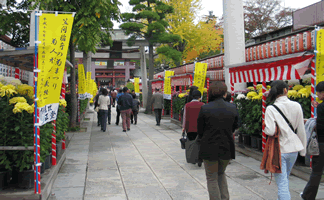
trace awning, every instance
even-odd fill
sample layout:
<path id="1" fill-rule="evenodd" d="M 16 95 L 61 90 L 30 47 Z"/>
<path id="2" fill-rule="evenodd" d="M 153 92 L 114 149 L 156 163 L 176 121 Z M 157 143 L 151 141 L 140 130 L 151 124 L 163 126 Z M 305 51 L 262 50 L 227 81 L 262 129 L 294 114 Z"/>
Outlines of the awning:
<path id="1" fill-rule="evenodd" d="M 303 76 L 314 56 L 313 54 L 309 54 L 305 53 L 299 53 L 267 59 L 244 63 L 227 66 L 225 67 L 230 69 L 229 70 L 231 82 L 235 83 L 254 82 L 261 82 L 265 81 L 267 82 L 277 80 L 284 80 L 299 79 Z"/>
<path id="2" fill-rule="evenodd" d="M 210 81 L 221 81 L 225 80 L 224 77 L 224 70 L 222 69 L 220 70 L 207 71 L 207 77 L 210 78 Z"/>

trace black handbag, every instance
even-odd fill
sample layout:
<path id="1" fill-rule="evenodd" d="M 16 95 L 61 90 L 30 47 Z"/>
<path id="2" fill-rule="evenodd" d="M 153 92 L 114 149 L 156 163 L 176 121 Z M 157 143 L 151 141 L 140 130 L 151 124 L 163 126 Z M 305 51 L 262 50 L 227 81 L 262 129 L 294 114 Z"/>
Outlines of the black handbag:
<path id="1" fill-rule="evenodd" d="M 186 131 L 183 131 L 182 136 L 182 138 L 180 138 L 181 148 L 184 149 L 185 149 L 185 144 L 187 140 L 187 138 L 185 132 Z"/>

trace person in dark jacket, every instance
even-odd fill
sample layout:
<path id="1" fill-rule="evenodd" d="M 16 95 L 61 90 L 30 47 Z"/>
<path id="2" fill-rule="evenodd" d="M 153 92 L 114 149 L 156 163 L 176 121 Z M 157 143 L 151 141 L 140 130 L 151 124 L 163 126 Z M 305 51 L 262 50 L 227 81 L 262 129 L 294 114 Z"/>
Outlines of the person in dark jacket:
<path id="1" fill-rule="evenodd" d="M 95 110 L 97 106 L 98 108 L 98 99 L 101 94 L 102 96 L 102 90 L 103 92 L 104 88 L 100 88 L 98 93 L 97 94 L 94 98 L 93 101 L 94 99 L 94 108 Z M 100 118 L 100 114 L 101 113 L 97 112 L 97 126 L 100 126 L 100 120 L 101 122 Z"/>
<path id="2" fill-rule="evenodd" d="M 317 134 L 319 145 L 320 155 L 318 156 L 313 156 L 312 159 L 312 170 L 309 181 L 308 182 L 303 191 L 301 194 L 302 199 L 309 200 L 315 200 L 316 197 L 323 172 L 324 168 L 324 103 L 323 101 L 320 105 L 316 102 L 312 102 L 315 107 L 316 105 L 317 109 L 317 115 L 316 124 Z M 317 95 L 320 100 L 324 100 L 324 81 L 318 83 L 316 87 Z"/>
<path id="3" fill-rule="evenodd" d="M 202 106 L 198 116 L 197 125 L 198 135 L 197 142 L 200 146 L 199 154 L 199 158 L 203 160 L 205 168 L 208 189 L 210 200 L 229 199 L 229 195 L 225 171 L 230 159 L 235 159 L 235 149 L 234 140 L 232 135 L 235 129 L 238 128 L 238 113 L 235 105 L 224 101 L 223 97 L 224 97 L 227 91 L 227 87 L 224 82 L 218 81 L 211 84 L 209 91 L 209 98 L 210 102 L 207 104 Z"/>
<path id="4" fill-rule="evenodd" d="M 109 92 L 108 95 L 110 99 L 110 104 L 108 106 L 108 123 L 110 126 L 111 122 L 111 108 L 113 104 L 113 99 L 111 95 L 111 92 Z"/>
<path id="5" fill-rule="evenodd" d="M 131 117 L 131 124 L 133 124 L 133 121 L 135 126 L 137 123 L 137 114 L 138 116 L 140 102 L 137 100 L 136 99 L 136 94 L 132 94 L 133 98 L 133 105 Z"/>
<path id="6" fill-rule="evenodd" d="M 164 108 L 164 99 L 162 94 L 160 93 L 158 88 L 155 88 L 155 92 L 152 97 L 152 106 L 154 109 L 156 120 L 157 124 L 155 125 L 160 126 L 161 117 L 163 108 Z"/>
<path id="7" fill-rule="evenodd" d="M 129 93 L 129 89 L 126 87 L 123 88 L 123 93 L 118 99 L 118 104 L 120 107 L 120 111 L 122 119 L 123 128 L 123 132 L 126 132 L 126 127 L 129 132 L 130 128 L 130 120 L 133 104 L 133 99 L 131 95 Z"/>
<path id="8" fill-rule="evenodd" d="M 116 109 L 117 114 L 116 119 L 116 124 L 118 127 L 120 116 L 120 108 L 119 110 L 120 106 L 118 104 L 118 100 L 121 95 L 123 94 L 123 90 L 121 89 L 119 89 L 119 91 L 116 97 L 117 104 Z"/>

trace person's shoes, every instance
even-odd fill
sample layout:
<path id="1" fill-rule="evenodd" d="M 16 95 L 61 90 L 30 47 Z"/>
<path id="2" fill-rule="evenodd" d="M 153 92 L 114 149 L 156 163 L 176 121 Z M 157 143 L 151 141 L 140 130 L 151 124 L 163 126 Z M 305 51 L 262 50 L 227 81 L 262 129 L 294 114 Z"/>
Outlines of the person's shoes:
<path id="1" fill-rule="evenodd" d="M 128 128 L 127 131 L 130 131 L 130 128 Z"/>
<path id="2" fill-rule="evenodd" d="M 102 130 L 102 132 L 106 132 L 106 130 Z"/>
<path id="3" fill-rule="evenodd" d="M 133 124 L 136 125 L 138 123 L 136 122 Z"/>
<path id="4" fill-rule="evenodd" d="M 112 123 L 108 122 L 109 125 Z"/>
<path id="5" fill-rule="evenodd" d="M 160 126 L 160 124 L 155 124 L 158 126 Z"/>
<path id="6" fill-rule="evenodd" d="M 201 167 L 202 166 L 202 162 L 198 162 L 198 167 Z"/>
<path id="7" fill-rule="evenodd" d="M 100 126 L 100 124 L 97 124 L 97 126 Z"/>
<path id="8" fill-rule="evenodd" d="M 123 132 L 126 132 L 126 130 L 123 130 Z"/>
<path id="9" fill-rule="evenodd" d="M 301 199 L 306 200 L 302 197 L 303 193 L 303 192 L 301 192 L 300 195 Z"/>
<path id="10" fill-rule="evenodd" d="M 133 122 L 130 123 L 133 124 Z"/>
<path id="11" fill-rule="evenodd" d="M 117 125 L 118 127 L 118 123 L 114 123 Z"/>

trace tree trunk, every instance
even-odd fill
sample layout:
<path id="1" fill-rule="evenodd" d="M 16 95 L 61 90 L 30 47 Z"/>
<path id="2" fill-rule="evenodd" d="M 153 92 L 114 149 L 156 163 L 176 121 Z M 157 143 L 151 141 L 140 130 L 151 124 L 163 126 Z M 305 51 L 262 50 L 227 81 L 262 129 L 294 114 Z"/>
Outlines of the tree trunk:
<path id="1" fill-rule="evenodd" d="M 84 71 L 86 75 L 87 69 L 87 54 L 84 50 L 83 52 L 83 59 Z"/>
<path id="2" fill-rule="evenodd" d="M 70 124 L 71 122 L 71 127 L 76 127 L 77 115 L 77 100 L 76 87 L 76 83 L 75 78 L 76 80 L 75 60 L 75 47 L 73 43 L 73 37 L 71 37 L 70 40 L 70 47 L 69 45 L 70 51 L 70 61 L 73 66 L 71 69 L 70 73 L 71 77 L 70 89 L 71 91 L 71 102 L 72 106 L 71 119 Z"/>
<path id="3" fill-rule="evenodd" d="M 151 102 L 152 96 L 152 83 L 154 72 L 154 68 L 153 51 L 153 44 L 149 44 L 149 74 L 148 91 L 146 110 L 145 113 L 147 114 L 151 114 L 152 112 L 152 106 Z"/>

